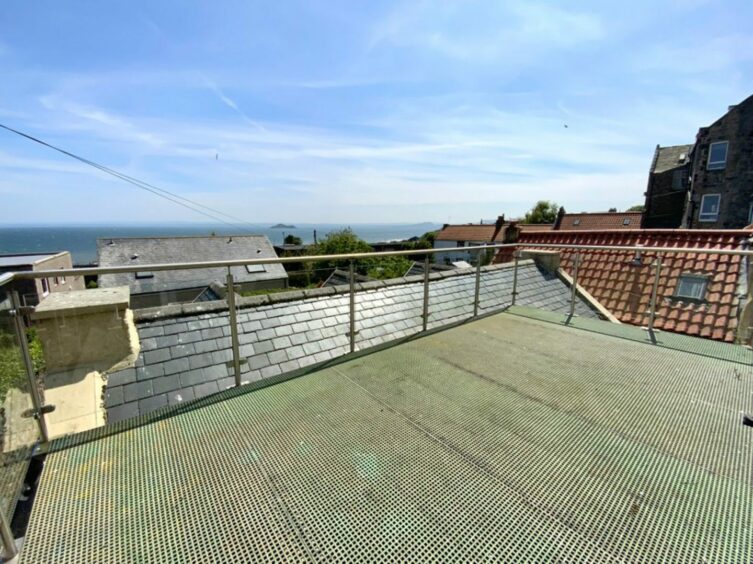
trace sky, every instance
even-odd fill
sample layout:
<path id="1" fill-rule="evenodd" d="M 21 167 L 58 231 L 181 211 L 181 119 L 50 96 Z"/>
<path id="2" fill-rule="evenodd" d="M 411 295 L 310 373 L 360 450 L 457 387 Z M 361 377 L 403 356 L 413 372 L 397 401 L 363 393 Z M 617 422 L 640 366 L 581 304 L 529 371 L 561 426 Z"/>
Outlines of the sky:
<path id="1" fill-rule="evenodd" d="M 0 122 L 124 173 L 249 222 L 465 222 L 498 216 L 519 217 L 539 199 L 553 200 L 570 211 L 603 211 L 642 203 L 654 146 L 692 143 L 698 128 L 711 123 L 753 91 L 753 1 L 706 2 L 701 0 L 609 2 L 602 0 L 560 2 L 526 1 L 240 1 L 203 2 L 153 0 L 120 2 L 3 0 L 0 19 Z M 207 218 L 0 129 L 0 223 L 110 223 L 207 222 Z"/>

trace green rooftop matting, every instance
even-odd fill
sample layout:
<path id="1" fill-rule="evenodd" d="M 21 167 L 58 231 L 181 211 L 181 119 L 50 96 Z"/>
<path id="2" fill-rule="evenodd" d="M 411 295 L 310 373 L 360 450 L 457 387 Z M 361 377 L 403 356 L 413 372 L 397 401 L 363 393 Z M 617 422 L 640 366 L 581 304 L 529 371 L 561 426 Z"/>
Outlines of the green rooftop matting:
<path id="1" fill-rule="evenodd" d="M 743 426 L 741 413 L 753 409 L 753 369 L 748 365 L 509 314 L 498 314 L 264 388 L 48 454 L 21 557 L 23 562 L 405 561 L 621 561 L 748 562 L 753 548 L 753 429 Z"/>

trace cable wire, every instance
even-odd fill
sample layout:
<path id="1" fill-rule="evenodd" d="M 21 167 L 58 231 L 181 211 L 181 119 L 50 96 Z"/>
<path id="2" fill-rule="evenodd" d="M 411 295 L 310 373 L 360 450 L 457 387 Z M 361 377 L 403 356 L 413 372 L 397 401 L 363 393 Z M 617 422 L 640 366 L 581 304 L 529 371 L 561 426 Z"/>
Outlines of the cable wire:
<path id="1" fill-rule="evenodd" d="M 0 128 L 4 129 L 86 164 L 167 200 L 182 206 L 190 210 L 235 228 L 244 225 L 252 226 L 246 221 L 221 211 L 199 203 L 120 172 L 70 152 L 30 135 L 0 123 Z M 223 219 L 215 214 L 230 218 L 233 222 Z M 247 232 L 253 232 L 245 227 L 239 227 Z"/>

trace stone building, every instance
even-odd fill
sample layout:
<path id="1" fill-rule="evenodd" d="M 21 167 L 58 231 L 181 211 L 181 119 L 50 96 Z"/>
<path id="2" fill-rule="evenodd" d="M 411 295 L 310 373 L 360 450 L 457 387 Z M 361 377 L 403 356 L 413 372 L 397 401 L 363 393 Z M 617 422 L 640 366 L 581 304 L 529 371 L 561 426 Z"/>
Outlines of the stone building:
<path id="1" fill-rule="evenodd" d="M 739 229 L 753 223 L 753 95 L 738 104 L 729 107 L 727 112 L 710 126 L 700 128 L 694 144 L 669 147 L 657 147 L 650 172 L 646 195 L 646 210 L 643 227 L 648 228 L 673 228 L 682 227 L 702 229 Z"/>

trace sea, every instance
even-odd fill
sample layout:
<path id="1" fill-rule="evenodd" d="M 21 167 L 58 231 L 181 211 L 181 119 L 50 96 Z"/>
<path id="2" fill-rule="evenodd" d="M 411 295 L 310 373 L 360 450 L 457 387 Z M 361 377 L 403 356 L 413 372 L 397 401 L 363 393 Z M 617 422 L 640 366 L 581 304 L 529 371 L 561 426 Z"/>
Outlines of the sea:
<path id="1" fill-rule="evenodd" d="M 40 253 L 66 250 L 71 252 L 74 265 L 91 264 L 97 262 L 97 239 L 112 237 L 139 237 L 217 235 L 233 235 L 256 234 L 266 235 L 273 244 L 281 244 L 285 236 L 291 234 L 301 238 L 305 244 L 313 243 L 315 235 L 319 240 L 330 232 L 348 227 L 362 239 L 370 243 L 396 241 L 417 237 L 429 231 L 439 229 L 442 225 L 431 223 L 399 224 L 374 224 L 296 224 L 292 226 L 276 227 L 271 224 L 252 224 L 244 231 L 224 225 L 200 224 L 154 225 L 96 225 L 74 226 L 69 225 L 9 226 L 0 227 L 0 254 Z"/>

